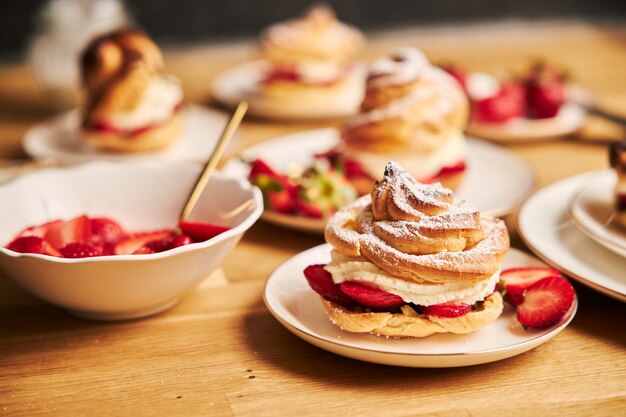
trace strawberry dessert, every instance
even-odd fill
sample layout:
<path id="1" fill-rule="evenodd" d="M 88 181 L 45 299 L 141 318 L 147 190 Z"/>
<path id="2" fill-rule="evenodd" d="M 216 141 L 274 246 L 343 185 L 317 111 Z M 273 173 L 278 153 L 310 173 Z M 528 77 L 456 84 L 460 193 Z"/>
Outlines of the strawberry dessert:
<path id="1" fill-rule="evenodd" d="M 575 299 L 575 292 L 572 286 L 561 274 L 558 270 L 545 267 L 511 268 L 501 272 L 500 288 L 505 300 L 516 307 L 516 314 L 518 322 L 525 328 L 535 328 L 539 329 L 550 327 L 561 321 L 570 309 Z"/>
<path id="2" fill-rule="evenodd" d="M 503 79 L 499 79 L 489 74 L 481 72 L 474 72 L 466 73 L 456 66 L 451 65 L 443 67 L 448 73 L 454 77 L 465 90 L 471 102 L 471 120 L 476 123 L 498 124 L 521 118 L 534 119 L 544 119 L 556 117 L 565 100 L 565 90 L 566 74 L 562 68 L 542 62 L 538 62 L 533 65 L 520 77 L 509 76 Z"/>
<path id="3" fill-rule="evenodd" d="M 309 166 L 288 175 L 279 172 L 261 159 L 257 159 L 251 162 L 248 177 L 251 183 L 259 187 L 263 193 L 266 208 L 271 211 L 284 214 L 301 216 L 319 219 L 326 218 L 356 198 L 356 193 L 353 187 L 346 179 L 342 172 L 335 169 L 325 160 L 315 160 Z"/>
<path id="4" fill-rule="evenodd" d="M 228 230 L 227 227 L 202 222 L 180 221 L 177 229 L 165 229 L 143 232 L 130 232 L 126 230 L 116 221 L 107 217 L 89 217 L 85 215 L 81 215 L 68 220 L 54 220 L 38 226 L 29 227 L 20 232 L 13 240 L 6 245 L 7 249 L 17 252 L 39 254 L 67 258 L 82 258 L 113 255 L 142 254 L 151 254 L 165 251 L 189 244 L 208 240 Z"/>

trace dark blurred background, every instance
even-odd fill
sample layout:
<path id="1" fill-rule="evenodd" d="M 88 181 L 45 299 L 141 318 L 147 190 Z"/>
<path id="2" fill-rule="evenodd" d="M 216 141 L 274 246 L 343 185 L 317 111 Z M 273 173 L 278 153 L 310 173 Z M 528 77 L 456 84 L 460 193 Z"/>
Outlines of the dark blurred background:
<path id="1" fill-rule="evenodd" d="M 557 19 L 618 20 L 626 18 L 626 0 L 385 0 L 337 0 L 324 2 L 332 5 L 341 18 L 366 30 L 423 24 L 483 21 L 507 19 Z M 253 36 L 269 23 L 299 15 L 317 1 L 291 0 L 130 0 L 125 3 L 133 20 L 150 33 L 157 41 L 166 45 L 195 43 Z M 19 59 L 24 56 L 29 40 L 37 28 L 42 28 L 41 18 L 37 24 L 36 14 L 46 2 L 39 0 L 2 0 L 0 4 L 0 59 L 4 61 Z"/>

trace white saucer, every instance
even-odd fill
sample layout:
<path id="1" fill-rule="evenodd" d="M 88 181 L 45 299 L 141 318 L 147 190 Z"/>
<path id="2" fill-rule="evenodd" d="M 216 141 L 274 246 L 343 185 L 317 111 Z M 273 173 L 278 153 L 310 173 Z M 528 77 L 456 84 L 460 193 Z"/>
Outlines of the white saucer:
<path id="1" fill-rule="evenodd" d="M 597 171 L 567 178 L 544 188 L 537 192 L 528 199 L 520 210 L 518 217 L 518 226 L 519 234 L 525 242 L 541 259 L 582 283 L 619 300 L 626 301 L 626 259 L 600 245 L 583 233 L 571 220 L 568 215 L 568 206 L 577 193 L 598 175 Z"/>
<path id="2" fill-rule="evenodd" d="M 363 97 L 365 81 L 365 71 L 363 67 L 358 67 L 353 81 L 355 94 L 330 101 L 326 100 L 323 104 L 313 105 L 309 102 L 299 106 L 276 105 L 274 101 L 267 99 L 259 94 L 259 84 L 267 70 L 267 63 L 261 60 L 257 60 L 241 64 L 226 71 L 215 78 L 212 84 L 212 94 L 214 99 L 225 106 L 233 108 L 241 101 L 246 100 L 249 104 L 249 114 L 269 119 L 290 120 L 310 120 L 340 118 L 348 116 L 357 112 Z"/>
<path id="3" fill-rule="evenodd" d="M 616 253 L 626 257 L 626 231 L 612 220 L 615 212 L 614 205 L 614 189 L 616 178 L 614 170 L 604 170 L 593 177 L 588 184 L 581 188 L 572 200 L 569 206 L 569 213 L 572 219 L 582 231 L 597 242 Z"/>
<path id="4" fill-rule="evenodd" d="M 83 163 L 94 160 L 103 160 L 118 161 L 141 158 L 145 159 L 167 161 L 187 161 L 202 162 L 206 161 L 219 137 L 227 121 L 226 115 L 218 111 L 189 104 L 184 111 L 184 124 L 181 136 L 168 147 L 159 151 L 139 153 L 110 153 L 91 148 L 81 140 L 79 131 L 80 119 L 79 110 L 74 110 L 48 120 L 29 129 L 24 138 L 23 146 L 27 154 L 36 159 L 52 159 L 61 165 L 71 165 Z"/>
<path id="5" fill-rule="evenodd" d="M 515 119 L 501 124 L 491 123 L 481 123 L 471 122 L 467 130 L 468 133 L 474 136 L 505 143 L 541 140 L 568 135 L 577 131 L 584 123 L 586 119 L 586 112 L 580 105 L 569 103 L 563 106 L 555 117 L 551 118 L 534 120 L 525 118 Z"/>
<path id="6" fill-rule="evenodd" d="M 290 331 L 307 342 L 333 353 L 369 362 L 408 367 L 453 367 L 473 365 L 497 361 L 523 353 L 547 341 L 559 333 L 571 320 L 576 312 L 577 300 L 569 313 L 556 325 L 547 329 L 526 331 L 516 322 L 514 309 L 506 303 L 502 316 L 494 323 L 469 335 L 439 334 L 423 338 L 413 338 L 397 339 L 345 332 L 330 322 L 317 294 L 310 288 L 302 272 L 306 266 L 330 261 L 330 245 L 321 245 L 296 255 L 280 266 L 268 279 L 264 293 L 264 301 L 273 316 Z M 504 261 L 503 268 L 534 266 L 543 266 L 543 262 L 512 248 Z"/>
<path id="7" fill-rule="evenodd" d="M 500 216 L 513 212 L 532 190 L 535 183 L 534 174 L 528 164 L 513 153 L 502 147 L 478 140 L 468 139 L 468 167 L 464 180 L 456 194 L 458 198 L 470 201 L 485 215 Z M 246 160 L 261 158 L 281 172 L 285 172 L 291 164 L 303 166 L 310 162 L 314 154 L 326 151 L 334 147 L 339 139 L 338 130 L 330 128 L 307 131 L 283 136 L 256 145 L 245 150 L 240 157 Z M 297 216 L 270 213 L 266 211 L 261 218 L 274 223 L 299 230 L 322 233 L 327 222 L 323 219 L 313 219 Z M 240 160 L 230 160 L 223 170 L 247 177 L 249 166 Z"/>

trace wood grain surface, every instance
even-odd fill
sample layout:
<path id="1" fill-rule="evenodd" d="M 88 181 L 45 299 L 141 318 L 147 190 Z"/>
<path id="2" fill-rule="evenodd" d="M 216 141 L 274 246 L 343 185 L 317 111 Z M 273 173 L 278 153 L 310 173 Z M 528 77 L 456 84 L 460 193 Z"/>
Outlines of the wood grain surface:
<path id="1" fill-rule="evenodd" d="M 148 319 L 118 323 L 100 323 L 78 319 L 31 296 L 4 276 L 0 276 L 0 415 L 132 415 L 231 416 L 325 415 L 416 416 L 590 415 L 597 416 L 626 415 L 626 305 L 574 283 L 580 302 L 579 312 L 569 327 L 551 341 L 527 353 L 496 363 L 456 369 L 409 369 L 370 364 L 340 357 L 307 344 L 284 329 L 266 310 L 262 301 L 263 282 L 276 267 L 296 253 L 323 242 L 322 237 L 285 230 L 260 222 L 251 229 L 217 272 L 172 310 Z M 622 25 L 603 25 L 580 22 L 547 22 L 408 29 L 373 34 L 365 58 L 370 59 L 396 45 L 419 45 L 435 62 L 452 61 L 462 63 L 467 69 L 519 70 L 533 57 L 544 57 L 567 66 L 580 84 L 596 93 L 602 105 L 626 116 L 626 31 Z M 608 166 L 605 141 L 622 138 L 625 132 L 600 120 L 591 120 L 578 136 L 556 141 L 509 146 L 531 164 L 538 175 L 539 187 L 576 173 Z M 53 110 L 26 65 L 0 66 L 0 158 L 24 158 L 19 144 L 25 129 L 51 114 Z M 190 102 L 208 103 L 210 80 L 216 73 L 249 57 L 254 50 L 253 42 L 170 50 L 167 55 L 167 67 L 181 78 Z M 237 149 L 289 132 L 313 128 L 321 124 L 281 124 L 258 120 L 247 120 L 241 130 Z M 513 246 L 525 248 L 513 232 Z M 507 222 L 514 227 L 514 215 Z"/>

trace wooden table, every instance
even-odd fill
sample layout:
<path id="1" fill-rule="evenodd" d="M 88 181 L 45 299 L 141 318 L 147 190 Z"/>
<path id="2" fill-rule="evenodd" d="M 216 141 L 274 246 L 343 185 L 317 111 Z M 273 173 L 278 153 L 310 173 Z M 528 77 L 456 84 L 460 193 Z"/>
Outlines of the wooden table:
<path id="1" fill-rule="evenodd" d="M 581 304 L 575 320 L 558 337 L 528 353 L 496 363 L 458 369 L 407 369 L 363 363 L 331 354 L 307 344 L 284 329 L 268 312 L 261 301 L 264 282 L 271 272 L 292 255 L 323 242 L 321 237 L 284 230 L 260 222 L 252 228 L 217 273 L 173 309 L 150 319 L 119 323 L 99 323 L 78 319 L 29 295 L 5 277 L 0 277 L 0 415 L 213 415 L 218 416 L 331 415 L 415 416 L 420 415 L 626 415 L 626 310 L 625 305 L 575 283 Z M 394 45 L 418 45 L 435 61 L 451 60 L 461 62 L 469 69 L 516 69 L 524 66 L 532 56 L 543 56 L 570 67 L 579 82 L 596 92 L 602 103 L 626 115 L 626 31 L 616 26 L 570 22 L 524 24 L 515 22 L 499 25 L 416 29 L 373 34 L 366 57 L 371 59 Z M 0 67 L 0 157 L 21 157 L 20 138 L 27 127 L 50 114 L 50 108 L 25 66 Z M 575 173 L 607 166 L 606 146 L 578 139 L 510 146 L 537 171 L 540 187 Z M 200 103 L 208 98 L 210 78 L 220 70 L 249 56 L 252 43 L 201 47 L 168 53 L 168 67 L 182 79 L 189 98 Z M 241 131 L 240 148 L 279 134 L 320 126 L 248 121 Z M 578 138 L 603 141 L 624 133 L 607 124 L 592 120 Z M 513 232 L 513 245 L 525 249 Z"/>

